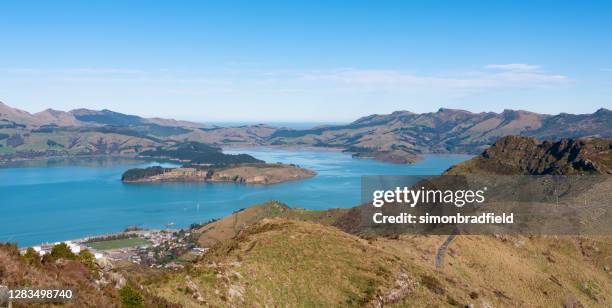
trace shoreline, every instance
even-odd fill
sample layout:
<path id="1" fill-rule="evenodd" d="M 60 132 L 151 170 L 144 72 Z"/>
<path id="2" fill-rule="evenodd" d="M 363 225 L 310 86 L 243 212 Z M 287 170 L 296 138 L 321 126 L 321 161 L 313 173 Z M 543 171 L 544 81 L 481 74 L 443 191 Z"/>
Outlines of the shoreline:
<path id="1" fill-rule="evenodd" d="M 251 145 L 247 144 L 235 145 L 217 145 L 224 151 L 256 150 L 264 152 L 269 151 L 301 151 L 324 152 L 336 152 L 351 156 L 354 159 L 361 159 L 372 160 L 392 164 L 410 165 L 423 159 L 427 156 L 434 155 L 477 155 L 480 153 L 458 152 L 448 153 L 432 152 L 415 154 L 414 161 L 400 163 L 376 158 L 375 155 L 373 157 L 365 156 L 360 157 L 358 152 L 354 152 L 348 151 L 344 148 L 340 147 L 321 147 L 306 145 Z M 155 161 L 173 163 L 177 164 L 185 162 L 176 159 L 157 157 L 152 157 L 123 154 L 96 154 L 92 155 L 66 155 L 30 158 L 19 158 L 7 160 L 0 160 L 0 168 L 11 167 L 20 167 L 11 165 L 15 164 L 33 162 L 40 162 L 56 160 L 67 160 L 106 159 L 130 159 L 144 161 Z M 370 152 L 374 154 L 379 153 L 384 155 L 384 152 Z"/>
<path id="2" fill-rule="evenodd" d="M 241 150 L 250 150 L 255 149 L 265 151 L 277 151 L 281 150 L 292 151 L 301 151 L 324 152 L 335 152 L 350 153 L 345 151 L 345 149 L 338 147 L 325 147 L 294 145 L 288 145 L 290 146 L 282 145 L 221 145 L 222 150 L 230 150 L 234 151 Z"/>

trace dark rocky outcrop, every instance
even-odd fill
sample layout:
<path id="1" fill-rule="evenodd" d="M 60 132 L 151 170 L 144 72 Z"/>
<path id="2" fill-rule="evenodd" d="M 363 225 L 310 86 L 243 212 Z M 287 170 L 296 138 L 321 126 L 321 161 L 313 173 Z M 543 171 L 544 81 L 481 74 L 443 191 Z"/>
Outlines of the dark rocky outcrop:
<path id="1" fill-rule="evenodd" d="M 562 139 L 558 141 L 540 141 L 534 138 L 518 136 L 508 136 L 498 140 L 495 144 L 473 159 L 459 164 L 449 169 L 447 174 L 463 174 L 476 173 L 499 174 L 530 174 L 534 175 L 553 174 L 612 174 L 612 139 Z"/>

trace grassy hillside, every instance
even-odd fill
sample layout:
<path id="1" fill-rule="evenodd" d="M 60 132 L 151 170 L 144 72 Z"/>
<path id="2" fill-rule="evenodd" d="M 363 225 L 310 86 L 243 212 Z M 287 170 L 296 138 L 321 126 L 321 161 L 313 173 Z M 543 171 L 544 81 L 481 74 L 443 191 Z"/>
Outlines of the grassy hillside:
<path id="1" fill-rule="evenodd" d="M 212 247 L 217 244 L 235 237 L 242 229 L 263 219 L 278 217 L 304 221 L 315 222 L 326 225 L 330 225 L 347 212 L 347 209 L 336 209 L 316 211 L 317 210 L 308 210 L 297 208 L 292 208 L 279 202 L 271 201 L 263 204 L 257 205 L 238 211 L 233 214 L 212 223 L 205 225 L 197 230 L 200 235 L 199 244 L 203 247 Z"/>
<path id="2" fill-rule="evenodd" d="M 360 238 L 325 224 L 288 218 L 256 218 L 261 216 L 247 209 L 203 230 L 203 237 L 216 237 L 214 242 L 200 241 L 204 245 L 214 248 L 187 270 L 170 274 L 162 281 L 143 282 L 147 289 L 173 302 L 192 307 L 202 304 L 217 306 L 283 306 L 298 307 L 369 306 L 385 305 L 406 307 L 461 306 L 465 305 L 514 307 L 521 306 L 558 306 L 579 302 L 586 306 L 608 306 L 612 304 L 612 281 L 609 265 L 612 261 L 612 242 L 610 237 L 588 237 L 458 236 L 449 249 L 442 268 L 435 268 L 435 257 L 438 249 L 445 240 L 446 236 L 402 236 L 395 238 Z M 254 212 L 275 211 L 267 214 L 282 216 L 286 211 L 279 212 L 280 208 L 256 206 Z M 218 232 L 205 233 L 222 226 L 235 231 L 220 240 Z M 229 224 L 233 220 L 239 224 Z"/>
<path id="3" fill-rule="evenodd" d="M 63 288 L 74 288 L 77 296 L 69 305 L 73 307 L 88 307 L 95 303 L 108 307 L 118 306 L 120 302 L 117 292 L 111 285 L 98 287 L 95 282 L 96 278 L 94 274 L 85 266 L 80 262 L 73 260 L 50 260 L 46 262 L 35 261 L 29 260 L 19 255 L 17 248 L 11 245 L 0 245 L 0 285 L 15 287 Z"/>
<path id="4" fill-rule="evenodd" d="M 220 148 L 194 141 L 182 142 L 140 152 L 139 156 L 144 157 L 167 158 L 180 161 L 188 162 L 194 164 L 201 164 L 224 165 L 247 163 L 263 163 L 263 161 L 257 159 L 247 154 L 224 154 Z"/>
<path id="5" fill-rule="evenodd" d="M 382 298 L 391 302 L 410 292 L 421 298 L 431 298 L 430 303 L 443 303 L 447 298 L 437 296 L 427 287 L 419 286 L 418 279 L 435 280 L 433 270 L 415 267 L 399 256 L 365 240 L 340 231 L 332 227 L 310 222 L 277 218 L 263 220 L 245 228 L 235 237 L 219 244 L 187 272 L 175 274 L 167 281 L 150 285 L 150 289 L 171 301 L 193 307 L 204 303 L 214 306 L 236 305 L 241 306 L 289 306 L 320 307 L 373 305 Z"/>
<path id="6" fill-rule="evenodd" d="M 176 270 L 156 270 L 132 264 L 117 265 L 113 272 L 121 275 L 151 303 L 175 304 L 187 307 L 378 307 L 384 306 L 403 307 L 612 307 L 612 236 L 472 236 L 460 235 L 455 237 L 414 235 L 374 236 L 359 235 L 357 228 L 350 227 L 361 219 L 358 209 L 342 209 L 315 211 L 291 208 L 278 202 L 270 202 L 241 210 L 220 220 L 208 223 L 191 230 L 199 236 L 198 245 L 209 250 L 201 256 L 182 260 L 186 267 Z M 563 174 L 575 172 L 609 170 L 610 154 L 609 141 L 562 141 L 554 143 L 542 143 L 526 137 L 511 137 L 504 140 L 484 154 L 454 168 L 454 174 L 471 173 L 505 174 L 510 171 L 502 163 L 512 162 L 512 172 L 524 174 Z M 48 277 L 67 275 L 70 271 L 59 272 L 55 267 L 66 263 L 61 262 L 49 263 L 52 270 L 40 273 L 37 267 L 28 265 L 14 254 L 0 254 L 0 282 L 35 283 L 50 281 Z M 117 289 L 103 290 L 87 287 L 96 281 L 95 276 L 83 278 L 59 278 L 58 282 L 68 284 L 83 283 L 83 294 L 114 304 Z M 610 187 L 596 186 L 581 193 L 605 195 Z M 28 270 L 42 277 L 22 282 L 19 277 L 28 277 Z"/>

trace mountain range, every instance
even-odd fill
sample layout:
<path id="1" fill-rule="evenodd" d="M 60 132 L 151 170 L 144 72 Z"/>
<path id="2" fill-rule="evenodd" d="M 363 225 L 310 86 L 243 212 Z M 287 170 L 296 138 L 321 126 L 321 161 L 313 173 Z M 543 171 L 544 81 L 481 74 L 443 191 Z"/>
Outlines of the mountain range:
<path id="1" fill-rule="evenodd" d="M 67 112 L 51 109 L 32 114 L 22 110 L 12 107 L 0 102 L 0 121 L 7 123 L 10 122 L 30 126 L 48 126 L 52 125 L 59 126 L 72 126 L 105 125 L 133 125 L 152 124 L 165 126 L 188 127 L 203 127 L 204 125 L 192 122 L 158 118 L 144 118 L 137 116 L 124 114 L 105 109 L 103 110 L 75 109 Z"/>
<path id="2" fill-rule="evenodd" d="M 501 113 L 489 112 L 472 113 L 468 111 L 442 108 L 435 112 L 417 114 L 407 111 L 397 111 L 390 114 L 366 116 L 348 124 L 321 126 L 308 129 L 293 129 L 262 124 L 231 127 L 222 127 L 169 119 L 147 118 L 105 110 L 74 109 L 68 112 L 49 109 L 33 114 L 0 103 L 0 146 L 5 147 L 0 153 L 5 158 L 26 158 L 55 155 L 128 154 L 185 141 L 194 141 L 224 147 L 241 146 L 319 147 L 340 149 L 357 157 L 369 158 L 398 163 L 410 163 L 415 161 L 419 155 L 429 153 L 478 153 L 501 137 L 509 135 L 521 135 L 534 137 L 540 140 L 552 139 L 593 137 L 612 138 L 612 111 L 602 108 L 591 114 L 567 114 L 549 115 L 520 110 L 505 110 Z"/>

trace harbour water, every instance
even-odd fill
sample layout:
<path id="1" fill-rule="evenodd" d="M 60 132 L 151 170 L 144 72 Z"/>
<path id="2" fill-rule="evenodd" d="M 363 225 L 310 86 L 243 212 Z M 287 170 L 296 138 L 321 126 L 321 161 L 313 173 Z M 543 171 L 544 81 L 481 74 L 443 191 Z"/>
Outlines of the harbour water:
<path id="1" fill-rule="evenodd" d="M 224 183 L 174 183 L 152 184 L 124 184 L 120 181 L 121 173 L 130 168 L 153 166 L 161 163 L 122 159 L 94 159 L 74 161 L 40 162 L 30 162 L 15 166 L 0 168 L 0 242 L 16 242 L 22 246 L 122 231 L 127 225 L 135 225 L 145 228 L 162 228 L 170 224 L 175 228 L 226 216 L 239 209 L 270 200 L 278 200 L 291 206 L 312 209 L 356 206 L 360 201 L 360 181 L 362 175 L 426 175 L 439 174 L 451 166 L 470 157 L 466 155 L 430 155 L 412 165 L 399 165 L 361 159 L 354 159 L 344 153 L 328 152 L 266 149 L 226 150 L 229 153 L 247 153 L 269 162 L 292 163 L 316 171 L 318 175 L 309 179 L 265 186 Z"/>

